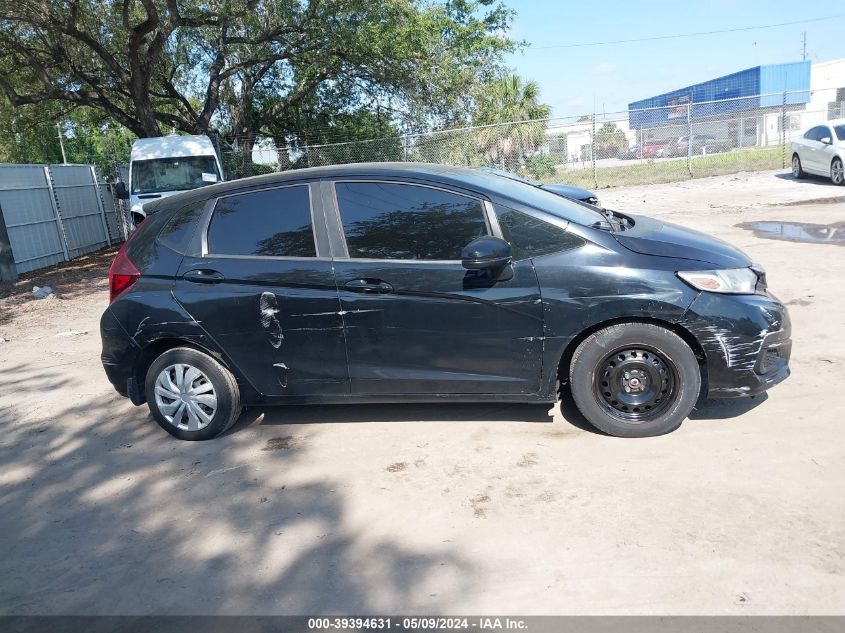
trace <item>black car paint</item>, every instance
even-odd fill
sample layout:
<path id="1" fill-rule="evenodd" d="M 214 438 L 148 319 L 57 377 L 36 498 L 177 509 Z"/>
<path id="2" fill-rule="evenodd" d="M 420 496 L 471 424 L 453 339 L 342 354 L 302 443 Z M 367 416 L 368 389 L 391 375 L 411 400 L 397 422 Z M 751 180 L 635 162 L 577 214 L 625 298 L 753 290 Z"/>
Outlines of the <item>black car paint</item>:
<path id="1" fill-rule="evenodd" d="M 582 188 L 564 184 L 556 183 L 543 183 L 538 185 L 540 188 L 564 197 L 583 202 L 594 204 L 598 201 L 597 195 L 593 192 Z"/>
<path id="2" fill-rule="evenodd" d="M 593 192 L 576 186 L 560 183 L 541 183 L 530 180 L 519 175 L 502 169 L 487 167 L 479 167 L 478 170 L 532 185 L 542 189 L 569 199 L 595 205 L 598 201 L 598 196 Z"/>
<path id="3" fill-rule="evenodd" d="M 149 207 L 150 215 L 125 249 L 142 274 L 139 280 L 104 312 L 101 322 L 104 369 L 117 391 L 142 404 L 144 371 L 160 351 L 184 343 L 205 351 L 227 366 L 237 378 L 243 404 L 350 401 L 373 402 L 450 400 L 555 401 L 558 378 L 566 379 L 568 360 L 577 344 L 590 333 L 608 324 L 636 319 L 663 324 L 687 339 L 703 366 L 703 392 L 710 396 L 750 396 L 787 377 L 790 327 L 787 309 L 771 295 L 725 295 L 698 292 L 676 277 L 676 271 L 749 265 L 746 257 L 736 249 L 672 225 L 637 217 L 634 229 L 616 233 L 576 224 L 498 192 L 473 171 L 430 165 L 370 164 L 311 169 L 222 183 L 157 201 Z M 488 279 L 453 262 L 402 262 L 348 259 L 333 199 L 333 180 L 369 178 L 432 185 L 467 194 L 537 217 L 582 238 L 578 248 L 513 263 L 503 280 Z M 218 195 L 296 183 L 310 184 L 318 258 L 223 257 L 203 255 L 205 230 Z M 156 239 L 163 227 L 189 204 L 207 201 L 195 230 L 176 245 Z M 363 293 L 345 284 L 356 279 L 378 279 L 390 285 L 389 292 Z M 207 283 L 185 280 L 185 274 L 207 270 L 221 271 L 226 280 Z M 764 348 L 776 350 L 773 369 L 760 373 Z"/>

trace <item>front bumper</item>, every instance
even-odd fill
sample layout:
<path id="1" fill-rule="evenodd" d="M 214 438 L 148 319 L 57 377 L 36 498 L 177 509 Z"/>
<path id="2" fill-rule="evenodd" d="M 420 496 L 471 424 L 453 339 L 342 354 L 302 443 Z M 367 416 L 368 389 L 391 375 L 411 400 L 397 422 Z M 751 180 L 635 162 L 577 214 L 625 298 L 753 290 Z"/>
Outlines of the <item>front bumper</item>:
<path id="1" fill-rule="evenodd" d="M 703 292 L 693 302 L 681 324 L 693 334 L 702 346 L 706 359 L 707 397 L 734 397 L 758 394 L 781 382 L 790 375 L 789 360 L 791 353 L 791 324 L 787 308 L 772 295 L 725 295 Z"/>

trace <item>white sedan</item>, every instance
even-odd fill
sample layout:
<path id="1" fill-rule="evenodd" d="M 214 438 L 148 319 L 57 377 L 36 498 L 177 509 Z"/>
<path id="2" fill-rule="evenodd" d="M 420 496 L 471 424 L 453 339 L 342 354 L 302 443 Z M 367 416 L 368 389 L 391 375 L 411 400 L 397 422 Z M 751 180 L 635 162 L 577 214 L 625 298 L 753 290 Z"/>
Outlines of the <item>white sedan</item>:
<path id="1" fill-rule="evenodd" d="M 834 184 L 839 185 L 845 184 L 845 173 L 843 169 L 843 162 L 845 158 L 845 119 L 835 119 L 811 128 L 799 139 L 792 141 L 792 173 L 794 177 L 800 178 L 807 174 L 813 174 L 829 177 Z"/>

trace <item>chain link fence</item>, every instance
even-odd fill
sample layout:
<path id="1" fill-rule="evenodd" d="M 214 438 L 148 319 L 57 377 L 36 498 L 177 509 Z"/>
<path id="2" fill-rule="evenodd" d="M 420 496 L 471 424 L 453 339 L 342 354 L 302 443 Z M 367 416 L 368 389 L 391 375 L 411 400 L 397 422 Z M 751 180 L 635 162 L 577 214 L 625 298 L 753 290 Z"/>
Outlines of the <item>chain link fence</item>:
<path id="1" fill-rule="evenodd" d="M 344 163 L 383 161 L 433 162 L 459 166 L 491 166 L 543 182 L 557 181 L 592 188 L 667 182 L 746 171 L 786 168 L 791 158 L 789 142 L 813 125 L 845 115 L 845 89 L 773 93 L 707 102 L 677 102 L 660 107 L 465 128 L 356 141 L 313 145 L 278 145 L 265 138 L 253 147 L 250 162 L 237 150 L 223 150 L 224 161 L 229 167 L 227 179 L 268 172 Z"/>

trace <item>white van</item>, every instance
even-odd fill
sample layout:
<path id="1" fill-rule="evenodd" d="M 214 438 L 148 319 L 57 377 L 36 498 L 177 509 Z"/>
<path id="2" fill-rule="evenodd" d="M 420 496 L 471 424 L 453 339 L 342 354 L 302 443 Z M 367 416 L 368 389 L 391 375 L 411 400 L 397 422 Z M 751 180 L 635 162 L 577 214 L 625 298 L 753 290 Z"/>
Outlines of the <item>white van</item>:
<path id="1" fill-rule="evenodd" d="M 221 181 L 223 177 L 222 166 L 214 146 L 209 138 L 203 135 L 168 136 L 137 139 L 131 149 L 128 190 L 118 189 L 119 197 L 130 200 L 130 210 L 133 221 L 136 225 L 147 216 L 142 207 L 146 202 Z"/>

